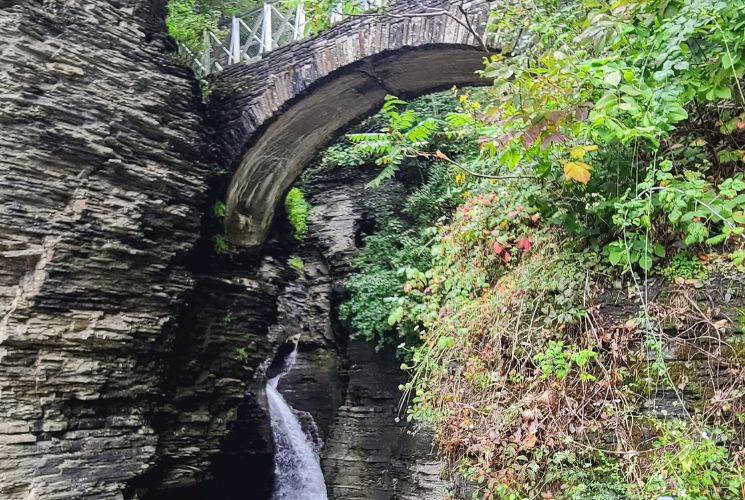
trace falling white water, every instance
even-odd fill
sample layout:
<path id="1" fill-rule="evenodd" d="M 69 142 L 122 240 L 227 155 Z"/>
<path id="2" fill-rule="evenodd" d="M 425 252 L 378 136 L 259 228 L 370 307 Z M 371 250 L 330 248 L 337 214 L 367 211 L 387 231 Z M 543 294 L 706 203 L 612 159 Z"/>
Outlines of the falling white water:
<path id="1" fill-rule="evenodd" d="M 293 351 L 288 358 L 284 371 L 269 380 L 266 387 L 266 391 L 271 425 L 275 446 L 275 457 L 274 462 L 275 482 L 272 500 L 327 500 L 327 492 L 320 464 L 320 459 L 309 438 L 303 430 L 292 409 L 277 390 L 277 385 L 280 378 L 291 369 L 297 353 Z"/>

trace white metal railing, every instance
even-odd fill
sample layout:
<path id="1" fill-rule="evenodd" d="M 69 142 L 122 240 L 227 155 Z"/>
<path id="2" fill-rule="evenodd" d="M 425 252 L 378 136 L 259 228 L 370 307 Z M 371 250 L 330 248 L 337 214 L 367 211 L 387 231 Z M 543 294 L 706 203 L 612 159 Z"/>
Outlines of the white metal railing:
<path id="1" fill-rule="evenodd" d="M 242 62 L 251 61 L 272 50 L 308 36 L 309 27 L 306 21 L 306 13 L 304 1 L 298 2 L 296 6 L 289 6 L 282 2 L 268 1 L 239 16 L 232 17 L 227 35 L 206 30 L 203 34 L 202 48 L 197 54 L 179 42 L 178 46 L 180 56 L 189 63 L 198 74 L 203 75 L 221 71 L 227 66 Z M 342 0 L 339 0 L 328 16 L 332 25 L 341 21 L 344 17 Z M 359 10 L 363 12 L 383 7 L 385 0 L 359 0 Z"/>

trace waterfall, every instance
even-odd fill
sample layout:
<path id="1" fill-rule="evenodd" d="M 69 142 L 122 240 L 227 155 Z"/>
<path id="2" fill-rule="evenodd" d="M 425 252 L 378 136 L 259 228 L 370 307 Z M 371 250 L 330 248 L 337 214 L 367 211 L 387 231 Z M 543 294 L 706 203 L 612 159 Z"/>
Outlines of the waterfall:
<path id="1" fill-rule="evenodd" d="M 293 411 L 277 389 L 278 380 L 292 368 L 296 355 L 296 350 L 293 350 L 286 362 L 285 369 L 267 381 L 266 390 L 270 420 L 275 446 L 275 455 L 274 464 L 275 482 L 272 500 L 327 500 L 327 492 L 320 464 L 320 459 L 309 438 L 303 430 Z"/>

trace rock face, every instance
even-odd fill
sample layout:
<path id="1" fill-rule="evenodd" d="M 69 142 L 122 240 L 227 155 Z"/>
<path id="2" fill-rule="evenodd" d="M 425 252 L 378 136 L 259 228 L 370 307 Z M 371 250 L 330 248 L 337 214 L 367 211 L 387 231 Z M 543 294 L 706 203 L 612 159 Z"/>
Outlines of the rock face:
<path id="1" fill-rule="evenodd" d="M 377 190 L 365 189 L 365 184 L 374 177 L 376 169 L 354 167 L 322 171 L 304 180 L 304 188 L 312 207 L 308 223 L 309 240 L 297 250 L 305 268 L 280 296 L 278 340 L 300 332 L 300 343 L 295 367 L 281 380 L 279 387 L 285 398 L 295 409 L 309 412 L 317 425 L 319 437 L 323 443 L 323 467 L 330 499 L 434 499 L 443 497 L 445 484 L 439 479 L 439 465 L 434 456 L 431 433 L 422 431 L 413 436 L 398 414 L 400 393 L 398 386 L 404 379 L 392 349 L 376 353 L 371 343 L 349 339 L 348 333 L 338 321 L 337 307 L 346 293 L 340 284 L 349 271 L 349 258 L 359 252 L 360 232 L 375 226 L 375 215 L 383 210 L 399 211 L 407 189 L 399 182 L 392 182 Z"/>
<path id="2" fill-rule="evenodd" d="M 186 71 L 167 61 L 161 2 L 137 0 L 102 2 L 25 0 L 0 3 L 0 152 L 0 462 L 0 498 L 120 498 L 126 481 L 145 470 L 156 453 L 157 437 L 145 411 L 163 374 L 162 347 L 169 342 L 162 336 L 182 295 L 193 287 L 186 259 L 199 235 L 200 214 L 206 195 L 207 168 L 199 148 L 204 144 L 197 87 Z"/>

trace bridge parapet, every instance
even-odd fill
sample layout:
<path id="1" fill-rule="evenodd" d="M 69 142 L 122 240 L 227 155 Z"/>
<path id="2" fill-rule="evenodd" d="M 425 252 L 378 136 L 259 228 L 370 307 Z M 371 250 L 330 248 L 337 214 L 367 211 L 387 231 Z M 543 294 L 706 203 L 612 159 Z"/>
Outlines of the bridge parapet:
<path id="1" fill-rule="evenodd" d="M 250 62 L 275 49 L 315 34 L 306 19 L 306 1 L 288 3 L 283 0 L 272 0 L 256 6 L 240 15 L 232 17 L 226 33 L 203 30 L 202 48 L 196 52 L 182 43 L 178 43 L 179 53 L 198 75 L 203 76 L 221 71 L 228 66 L 244 62 Z M 340 0 L 328 11 L 328 20 L 331 27 L 351 15 L 378 12 L 385 6 L 387 0 L 357 0 L 357 6 L 345 8 L 344 3 Z"/>

